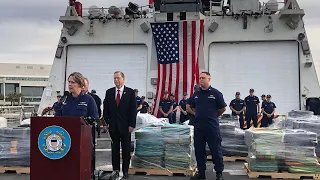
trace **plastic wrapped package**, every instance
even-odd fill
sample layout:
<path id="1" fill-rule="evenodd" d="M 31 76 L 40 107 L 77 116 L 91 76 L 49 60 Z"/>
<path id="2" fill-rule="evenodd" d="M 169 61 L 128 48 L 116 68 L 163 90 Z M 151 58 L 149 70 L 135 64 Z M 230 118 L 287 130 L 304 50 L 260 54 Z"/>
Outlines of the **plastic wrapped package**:
<path id="1" fill-rule="evenodd" d="M 7 119 L 3 117 L 0 117 L 0 128 L 6 128 L 7 126 Z"/>
<path id="2" fill-rule="evenodd" d="M 0 128 L 0 166 L 30 166 L 30 129 L 28 128 Z"/>
<path id="3" fill-rule="evenodd" d="M 306 120 L 297 120 L 294 122 L 293 123 L 293 128 L 296 129 L 300 129 L 312 132 L 317 134 L 317 138 L 319 142 L 320 138 L 320 124 L 319 117 L 317 116 L 313 116 L 313 117 Z M 316 150 L 317 157 L 320 157 L 320 144 L 317 145 L 315 152 Z"/>
<path id="4" fill-rule="evenodd" d="M 229 119 L 225 118 L 220 120 L 220 132 L 222 139 L 222 144 L 221 142 L 222 148 L 222 152 L 224 156 L 247 156 L 248 150 L 244 140 L 245 131 L 239 128 L 237 120 L 234 120 L 231 116 Z M 206 149 L 207 155 L 210 155 L 211 153 L 209 148 L 206 144 Z"/>
<path id="5" fill-rule="evenodd" d="M 284 123 L 284 127 L 288 129 L 292 129 L 293 127 L 293 122 L 295 122 L 297 120 L 311 120 L 314 116 L 313 117 L 314 113 L 311 111 L 290 111 L 292 112 L 288 112 L 287 117 Z"/>
<path id="6" fill-rule="evenodd" d="M 134 155 L 131 161 L 131 166 L 135 168 L 141 168 L 164 169 L 172 169 L 170 170 L 179 169 L 188 169 L 193 168 L 195 164 L 195 160 L 193 142 L 193 128 L 192 126 L 176 124 L 169 124 L 161 127 L 145 127 L 140 129 L 135 132 L 136 140 L 136 146 Z"/>
<path id="7" fill-rule="evenodd" d="M 288 129 L 284 130 L 274 129 L 254 129 L 252 128 L 245 132 L 245 141 L 249 148 L 248 156 L 249 158 L 249 167 L 252 171 L 271 172 L 284 171 L 288 171 L 292 173 L 302 173 L 319 172 L 313 170 L 319 166 L 315 153 L 315 148 L 317 144 L 317 137 L 316 133 L 309 132 L 302 130 L 292 130 Z"/>

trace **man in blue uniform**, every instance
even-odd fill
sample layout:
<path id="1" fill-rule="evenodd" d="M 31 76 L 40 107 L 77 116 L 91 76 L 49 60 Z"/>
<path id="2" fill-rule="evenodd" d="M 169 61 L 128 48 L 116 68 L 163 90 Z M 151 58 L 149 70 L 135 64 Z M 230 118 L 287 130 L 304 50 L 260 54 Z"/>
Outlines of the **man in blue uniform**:
<path id="1" fill-rule="evenodd" d="M 159 105 L 159 109 L 161 113 L 161 118 L 167 118 L 169 119 L 169 123 L 171 124 L 173 123 L 172 116 L 173 106 L 172 102 L 169 98 L 169 94 L 168 91 L 165 91 L 164 94 L 164 98 L 160 101 Z"/>
<path id="2" fill-rule="evenodd" d="M 250 89 L 250 95 L 245 98 L 246 108 L 246 113 L 245 117 L 247 124 L 247 128 L 248 130 L 251 126 L 250 125 L 252 119 L 255 128 L 257 128 L 258 124 L 258 116 L 260 113 L 260 102 L 258 97 L 254 95 L 254 89 Z"/>
<path id="3" fill-rule="evenodd" d="M 150 108 L 148 103 L 146 102 L 145 101 L 145 96 L 142 96 L 141 99 L 142 107 L 140 111 L 140 113 L 149 113 L 150 112 Z"/>
<path id="4" fill-rule="evenodd" d="M 245 101 L 241 99 L 240 98 L 240 92 L 236 92 L 236 97 L 235 99 L 231 101 L 229 106 L 232 112 L 232 115 L 235 116 L 239 116 L 240 128 L 243 129 L 244 129 L 244 117 L 243 117 L 246 105 L 245 106 Z"/>
<path id="5" fill-rule="evenodd" d="M 179 108 L 177 103 L 174 98 L 174 94 L 172 93 L 171 92 L 170 98 L 172 102 L 173 107 L 172 116 L 172 122 L 175 123 L 176 123 L 176 113 Z"/>
<path id="6" fill-rule="evenodd" d="M 52 108 L 54 111 L 55 112 L 56 112 L 58 107 L 59 107 L 58 104 L 59 104 L 61 99 L 61 95 L 57 95 L 57 102 L 55 102 L 52 107 Z"/>
<path id="7" fill-rule="evenodd" d="M 188 113 L 189 123 L 188 125 L 192 125 L 192 126 L 194 125 L 195 115 L 195 110 L 193 108 L 192 109 L 190 105 L 193 104 L 194 100 L 192 95 L 187 101 L 187 103 L 186 108 L 189 114 Z M 198 91 L 200 90 L 200 86 L 199 85 L 195 85 L 194 88 L 194 92 Z"/>
<path id="8" fill-rule="evenodd" d="M 273 121 L 275 111 L 276 109 L 276 105 L 272 102 L 271 101 L 271 95 L 267 95 L 267 97 L 266 101 L 262 103 L 262 109 L 263 117 L 261 123 L 261 127 L 268 127 L 269 124 L 272 124 L 272 119 Z"/>
<path id="9" fill-rule="evenodd" d="M 98 134 L 97 138 L 100 138 L 101 130 L 101 125 L 100 118 L 102 114 L 101 107 L 102 102 L 100 98 L 96 93 L 96 90 L 91 90 L 91 93 L 87 93 L 92 96 L 95 101 L 96 105 L 97 105 L 99 117 L 99 121 L 97 121 L 96 130 Z"/>
<path id="10" fill-rule="evenodd" d="M 222 173 L 224 169 L 222 150 L 221 143 L 222 139 L 220 133 L 219 121 L 218 117 L 223 114 L 226 109 L 226 104 L 223 97 L 222 93 L 216 89 L 210 86 L 210 81 L 211 77 L 209 72 L 204 72 L 200 74 L 200 90 L 195 92 L 193 95 L 193 101 L 190 106 L 195 109 L 194 134 L 194 143 L 196 159 L 197 161 L 198 171 L 195 176 L 191 177 L 191 180 L 199 180 L 206 179 L 205 173 L 206 169 L 206 152 L 205 148 L 207 142 L 210 149 L 212 156 L 212 160 L 215 165 L 216 177 L 217 180 L 223 180 Z"/>
<path id="11" fill-rule="evenodd" d="M 136 98 L 137 109 L 138 113 L 141 109 L 142 107 L 141 99 L 138 95 L 138 91 L 139 93 L 138 89 L 134 89 Z"/>
<path id="12" fill-rule="evenodd" d="M 179 104 L 180 112 L 180 121 L 178 122 L 183 123 L 188 119 L 188 113 L 186 108 L 187 102 L 188 101 L 187 96 L 188 95 L 185 91 L 183 94 L 183 98 L 184 99 L 180 100 Z"/>

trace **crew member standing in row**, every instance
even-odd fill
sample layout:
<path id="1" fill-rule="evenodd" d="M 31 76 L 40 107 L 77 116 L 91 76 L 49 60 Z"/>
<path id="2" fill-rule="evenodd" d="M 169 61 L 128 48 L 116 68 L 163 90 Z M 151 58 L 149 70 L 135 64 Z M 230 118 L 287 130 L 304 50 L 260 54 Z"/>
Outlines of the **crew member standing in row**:
<path id="1" fill-rule="evenodd" d="M 172 102 L 173 107 L 172 116 L 172 123 L 176 123 L 176 113 L 179 108 L 177 103 L 174 99 L 174 95 L 175 94 L 171 93 L 170 98 Z"/>
<path id="2" fill-rule="evenodd" d="M 159 109 L 161 113 L 161 118 L 167 118 L 169 119 L 169 123 L 171 124 L 173 123 L 172 118 L 173 105 L 171 100 L 169 99 L 169 95 L 168 91 L 165 91 L 164 94 L 164 98 L 160 101 L 159 105 Z"/>
<path id="3" fill-rule="evenodd" d="M 195 180 L 206 179 L 205 173 L 206 169 L 206 152 L 205 148 L 207 143 L 211 152 L 212 156 L 212 161 L 215 165 L 214 168 L 216 172 L 216 180 L 223 180 L 222 173 L 224 169 L 222 150 L 221 144 L 222 140 L 220 133 L 219 121 L 218 117 L 223 114 L 226 109 L 226 104 L 223 97 L 222 93 L 216 89 L 210 86 L 210 82 L 211 78 L 210 73 L 206 72 L 200 73 L 200 90 L 195 92 L 193 95 L 193 101 L 191 105 L 190 103 L 189 109 L 190 111 L 190 106 L 195 109 L 194 134 L 194 142 L 195 152 L 197 163 L 198 169 L 199 171 L 190 180 Z"/>
<path id="4" fill-rule="evenodd" d="M 141 99 L 138 95 L 138 91 L 139 93 L 138 89 L 134 89 L 136 98 L 136 104 L 138 113 L 141 109 L 142 107 Z"/>
<path id="5" fill-rule="evenodd" d="M 189 114 L 189 124 L 187 125 L 192 125 L 192 126 L 194 125 L 195 115 L 195 109 L 190 106 L 190 104 L 193 104 L 194 103 L 194 99 L 192 95 L 187 101 L 187 103 L 186 107 Z M 195 85 L 194 88 L 194 92 L 196 92 L 200 90 L 200 85 Z"/>
<path id="6" fill-rule="evenodd" d="M 243 129 L 244 129 L 244 112 L 246 107 L 245 102 L 244 100 L 240 99 L 240 92 L 236 92 L 236 98 L 230 102 L 230 108 L 232 112 L 232 115 L 235 116 L 239 116 L 240 128 Z"/>
<path id="7" fill-rule="evenodd" d="M 150 109 L 149 105 L 145 100 L 145 96 L 142 96 L 141 99 L 142 107 L 140 111 L 140 113 L 150 113 L 151 110 Z"/>
<path id="8" fill-rule="evenodd" d="M 188 118 L 188 113 L 186 108 L 187 102 L 188 101 L 187 96 L 188 95 L 185 91 L 183 94 L 183 98 L 184 99 L 180 100 L 179 104 L 180 112 L 180 123 L 184 123 Z"/>
<path id="9" fill-rule="evenodd" d="M 274 120 L 274 114 L 276 109 L 276 105 L 272 102 L 271 101 L 271 95 L 267 95 L 267 97 L 266 101 L 262 103 L 262 109 L 263 117 L 261 123 L 261 127 L 268 127 L 270 123 L 271 125 L 272 123 L 273 118 Z"/>
<path id="10" fill-rule="evenodd" d="M 251 126 L 251 120 L 253 120 L 254 127 L 257 128 L 258 124 L 258 116 L 260 113 L 260 102 L 258 97 L 254 95 L 254 89 L 250 89 L 250 95 L 245 98 L 246 108 L 246 113 L 245 117 L 247 125 L 247 129 L 249 129 Z"/>

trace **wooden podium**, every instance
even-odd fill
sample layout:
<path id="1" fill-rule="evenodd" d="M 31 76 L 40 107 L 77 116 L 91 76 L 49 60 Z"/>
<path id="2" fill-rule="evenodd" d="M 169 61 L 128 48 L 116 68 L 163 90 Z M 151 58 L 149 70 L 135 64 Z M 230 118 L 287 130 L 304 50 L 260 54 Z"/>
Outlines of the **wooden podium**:
<path id="1" fill-rule="evenodd" d="M 91 180 L 91 160 L 93 144 L 92 143 L 92 132 L 91 125 L 86 125 L 85 121 L 81 118 L 71 117 L 31 117 L 31 139 L 30 180 L 55 180 L 59 179 L 64 180 Z"/>

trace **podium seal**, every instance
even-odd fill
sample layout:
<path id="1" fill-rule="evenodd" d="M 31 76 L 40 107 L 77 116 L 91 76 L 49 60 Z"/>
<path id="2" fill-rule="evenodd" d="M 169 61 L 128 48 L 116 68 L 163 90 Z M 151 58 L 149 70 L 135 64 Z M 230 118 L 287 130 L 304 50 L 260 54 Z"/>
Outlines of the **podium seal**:
<path id="1" fill-rule="evenodd" d="M 71 138 L 68 132 L 63 128 L 59 126 L 49 126 L 41 131 L 38 138 L 38 147 L 41 153 L 46 157 L 53 160 L 58 159 L 60 159 L 67 155 L 70 149 L 71 145 Z"/>

